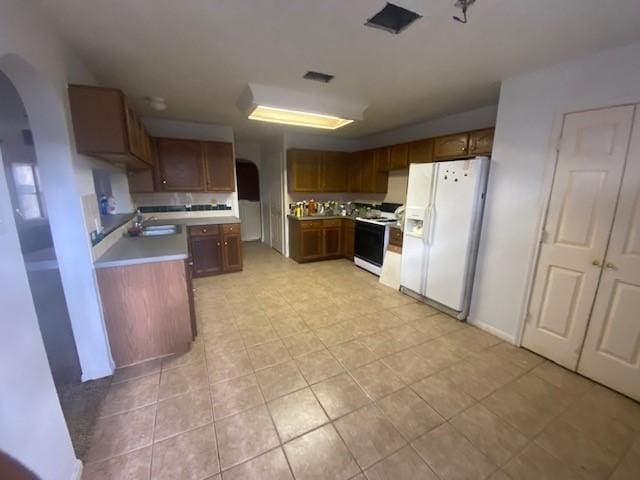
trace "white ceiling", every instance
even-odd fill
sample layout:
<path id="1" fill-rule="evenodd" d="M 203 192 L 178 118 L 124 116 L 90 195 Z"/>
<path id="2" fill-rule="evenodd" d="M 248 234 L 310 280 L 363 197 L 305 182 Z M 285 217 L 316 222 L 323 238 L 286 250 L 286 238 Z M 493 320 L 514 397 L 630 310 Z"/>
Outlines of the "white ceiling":
<path id="1" fill-rule="evenodd" d="M 258 138 L 284 128 L 246 120 L 234 104 L 249 82 L 293 89 L 369 105 L 363 119 L 335 132 L 340 135 L 358 136 L 497 102 L 501 79 L 551 63 L 640 40 L 640 0 L 478 0 L 471 8 L 469 25 L 452 22 L 454 0 L 396 0 L 396 4 L 412 9 L 425 16 L 398 36 L 363 26 L 364 21 L 385 5 L 382 0 L 39 0 L 64 36 L 103 84 L 123 89 L 140 114 L 158 116 L 143 100 L 149 95 L 165 96 L 169 108 L 159 116 L 177 119 L 230 124 L 240 138 Z M 309 69 L 336 75 L 330 84 L 311 82 L 300 78 Z"/>

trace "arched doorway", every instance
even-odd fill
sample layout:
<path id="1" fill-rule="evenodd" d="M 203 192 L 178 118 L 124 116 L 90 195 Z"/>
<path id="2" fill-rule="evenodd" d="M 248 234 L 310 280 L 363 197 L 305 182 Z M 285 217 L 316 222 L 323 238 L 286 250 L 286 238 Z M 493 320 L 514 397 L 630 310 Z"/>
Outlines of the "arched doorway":
<path id="1" fill-rule="evenodd" d="M 257 241 L 261 239 L 262 235 L 259 170 L 253 162 L 243 159 L 236 159 L 236 172 L 238 193 L 239 213 L 242 223 L 242 241 Z"/>

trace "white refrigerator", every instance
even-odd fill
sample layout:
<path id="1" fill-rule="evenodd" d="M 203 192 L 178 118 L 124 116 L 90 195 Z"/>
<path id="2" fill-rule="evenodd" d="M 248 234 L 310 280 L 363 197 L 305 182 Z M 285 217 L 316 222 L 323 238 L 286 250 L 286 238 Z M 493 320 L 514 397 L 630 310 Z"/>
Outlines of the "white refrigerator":
<path id="1" fill-rule="evenodd" d="M 409 173 L 401 268 L 401 287 L 405 292 L 416 295 L 461 320 L 466 318 L 469 308 L 478 247 L 489 167 L 489 159 L 484 156 L 470 159 L 424 164 L 410 164 Z"/>

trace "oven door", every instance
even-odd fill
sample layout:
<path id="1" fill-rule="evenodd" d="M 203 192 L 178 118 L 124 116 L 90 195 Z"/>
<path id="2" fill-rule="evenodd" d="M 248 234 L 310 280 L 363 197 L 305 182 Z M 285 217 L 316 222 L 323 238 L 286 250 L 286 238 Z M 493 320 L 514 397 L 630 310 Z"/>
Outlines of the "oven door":
<path id="1" fill-rule="evenodd" d="M 356 257 L 366 261 L 379 267 L 383 265 L 384 254 L 385 232 L 386 226 L 356 220 L 355 225 L 355 248 L 354 252 Z"/>

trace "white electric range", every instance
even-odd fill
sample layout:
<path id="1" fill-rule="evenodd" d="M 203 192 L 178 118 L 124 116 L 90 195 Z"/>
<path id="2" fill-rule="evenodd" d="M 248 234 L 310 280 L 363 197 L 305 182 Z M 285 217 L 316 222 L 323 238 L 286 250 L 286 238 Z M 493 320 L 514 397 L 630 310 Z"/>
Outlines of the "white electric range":
<path id="1" fill-rule="evenodd" d="M 375 217 L 357 217 L 355 225 L 355 248 L 354 263 L 358 266 L 378 276 L 381 274 L 384 257 L 388 245 L 389 237 L 389 227 L 397 223 L 397 219 L 394 212 L 401 204 L 383 203 L 380 207 L 380 215 Z"/>

